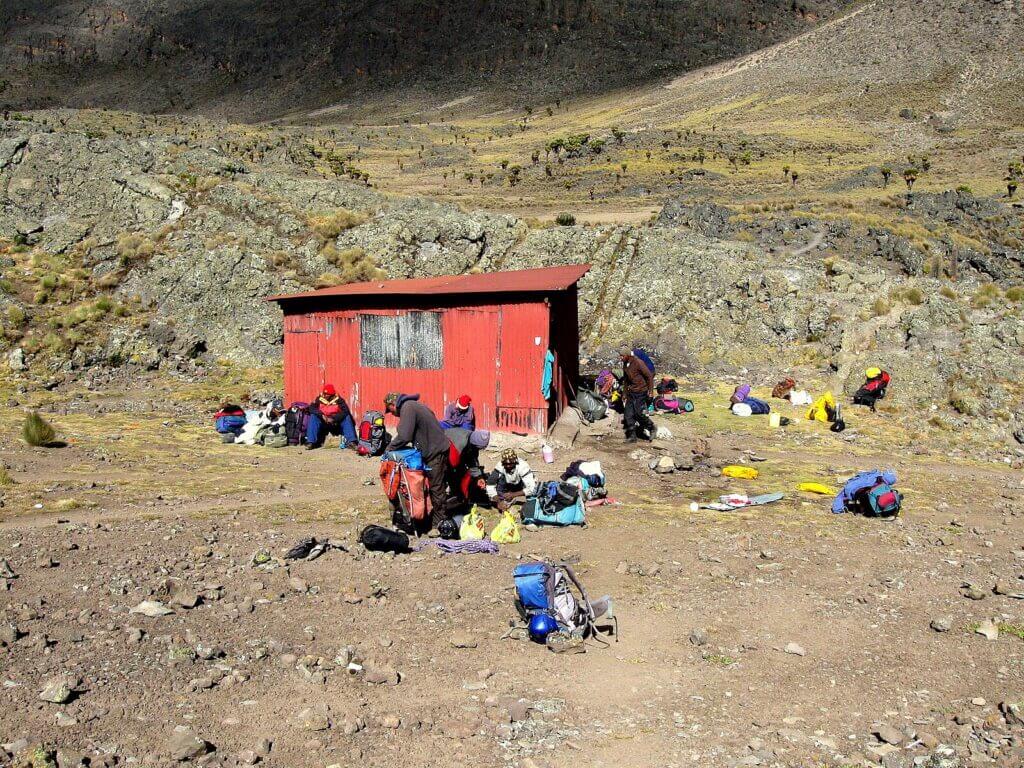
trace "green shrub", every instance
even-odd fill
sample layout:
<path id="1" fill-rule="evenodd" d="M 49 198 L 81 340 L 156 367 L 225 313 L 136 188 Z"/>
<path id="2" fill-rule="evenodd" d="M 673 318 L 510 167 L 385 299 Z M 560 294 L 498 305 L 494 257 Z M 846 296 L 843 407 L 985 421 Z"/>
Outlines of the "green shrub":
<path id="1" fill-rule="evenodd" d="M 940 289 L 939 294 L 948 299 L 955 300 L 958 298 L 956 293 L 954 289 L 947 285 L 943 285 Z"/>
<path id="2" fill-rule="evenodd" d="M 6 467 L 0 464 L 0 486 L 9 486 L 14 484 L 14 481 Z"/>
<path id="3" fill-rule="evenodd" d="M 23 439 L 28 445 L 36 447 L 45 446 L 53 442 L 56 436 L 54 428 L 36 411 L 32 411 L 26 417 L 22 429 L 22 435 Z"/>
<path id="4" fill-rule="evenodd" d="M 888 315 L 891 309 L 890 305 L 886 299 L 878 297 L 873 304 L 872 309 L 873 314 L 877 317 Z"/>
<path id="5" fill-rule="evenodd" d="M 1007 289 L 1005 293 L 1005 298 L 1012 303 L 1021 303 L 1024 299 L 1024 286 L 1014 286 Z"/>
<path id="6" fill-rule="evenodd" d="M 560 226 L 572 226 L 576 224 L 575 216 L 569 213 L 563 213 L 558 214 L 555 219 L 556 224 Z"/>
<path id="7" fill-rule="evenodd" d="M 363 214 L 345 209 L 339 209 L 331 214 L 310 218 L 309 224 L 318 237 L 324 242 L 337 238 L 342 232 L 364 223 L 367 217 Z"/>

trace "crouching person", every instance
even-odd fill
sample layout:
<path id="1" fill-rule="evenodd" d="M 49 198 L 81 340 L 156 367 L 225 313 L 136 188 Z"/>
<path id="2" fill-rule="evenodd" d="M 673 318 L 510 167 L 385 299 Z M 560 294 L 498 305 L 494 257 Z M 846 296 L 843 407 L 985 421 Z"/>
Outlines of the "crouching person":
<path id="1" fill-rule="evenodd" d="M 487 504 L 486 485 L 486 478 L 483 468 L 480 464 L 479 452 L 489 446 L 490 432 L 485 430 L 471 430 L 459 428 L 452 428 L 444 430 L 451 443 L 449 452 L 448 475 L 451 492 L 448 502 L 448 508 L 455 513 L 462 511 L 474 504 L 480 503 Z"/>
<path id="2" fill-rule="evenodd" d="M 320 447 L 328 434 L 339 435 L 342 448 L 357 444 L 357 439 L 354 420 L 345 400 L 338 395 L 335 387 L 331 384 L 326 384 L 322 392 L 309 407 L 309 417 L 306 434 L 306 449 L 310 450 Z"/>
<path id="3" fill-rule="evenodd" d="M 515 501 L 526 498 L 535 494 L 537 490 L 537 482 L 533 471 L 527 462 L 520 459 L 515 449 L 506 449 L 502 453 L 499 463 L 487 478 L 486 490 L 489 500 L 502 510 L 506 509 Z"/>

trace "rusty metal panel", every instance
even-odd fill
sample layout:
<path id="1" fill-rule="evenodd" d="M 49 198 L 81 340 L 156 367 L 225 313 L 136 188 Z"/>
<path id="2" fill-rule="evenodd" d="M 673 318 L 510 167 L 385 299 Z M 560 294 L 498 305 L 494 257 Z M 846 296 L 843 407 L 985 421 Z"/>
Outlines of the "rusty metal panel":
<path id="1" fill-rule="evenodd" d="M 541 381 L 545 356 L 549 343 L 548 323 L 549 319 L 548 306 L 542 302 L 506 305 L 502 307 L 499 337 L 499 361 L 500 367 L 498 405 L 507 407 L 531 408 L 546 408 L 547 404 L 541 393 Z"/>
<path id="2" fill-rule="evenodd" d="M 320 390 L 322 385 L 323 369 L 320 351 L 322 333 L 315 331 L 287 331 L 284 336 L 284 376 L 286 405 L 296 401 L 310 402 Z"/>
<path id="3" fill-rule="evenodd" d="M 590 269 L 589 264 L 579 264 L 533 269 L 474 274 L 446 275 L 424 278 L 354 283 L 315 291 L 271 296 L 268 300 L 279 301 L 334 296 L 417 296 L 475 294 L 486 293 L 551 292 L 564 290 L 576 284 Z"/>
<path id="4" fill-rule="evenodd" d="M 472 396 L 478 429 L 492 429 L 497 426 L 496 411 L 496 400 L 498 369 L 498 342 L 499 310 L 498 306 L 452 309 L 445 314 L 444 332 L 446 340 L 446 358 L 443 401 L 447 403 L 455 400 L 464 393 Z"/>

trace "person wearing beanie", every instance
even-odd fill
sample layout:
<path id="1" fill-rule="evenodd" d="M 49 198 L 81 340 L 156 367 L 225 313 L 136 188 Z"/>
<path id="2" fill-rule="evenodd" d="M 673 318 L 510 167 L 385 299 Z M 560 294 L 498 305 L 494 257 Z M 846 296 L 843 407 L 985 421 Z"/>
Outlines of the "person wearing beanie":
<path id="1" fill-rule="evenodd" d="M 490 432 L 485 430 L 472 431 L 458 427 L 444 430 L 451 443 L 449 454 L 449 483 L 458 505 L 463 507 L 473 503 L 486 502 L 487 498 L 483 493 L 486 486 L 485 474 L 479 458 L 480 451 L 489 446 Z"/>
<path id="2" fill-rule="evenodd" d="M 475 413 L 472 404 L 472 400 L 469 395 L 463 394 L 454 402 L 447 405 L 444 412 L 443 418 L 440 423 L 443 429 L 460 428 L 472 431 L 475 429 Z"/>
<path id="3" fill-rule="evenodd" d="M 429 522 L 435 529 L 446 516 L 447 486 L 447 472 L 451 442 L 440 425 L 433 411 L 426 405 L 420 402 L 418 394 L 389 393 L 384 400 L 386 412 L 399 417 L 399 424 L 394 438 L 387 448 L 387 452 L 413 447 L 419 451 L 426 466 L 430 485 L 431 517 Z"/>
<path id="4" fill-rule="evenodd" d="M 526 461 L 522 460 L 514 449 L 509 448 L 502 452 L 499 463 L 487 478 L 486 492 L 490 500 L 501 510 L 506 510 L 516 499 L 524 499 L 536 493 L 537 489 L 537 481 L 532 469 Z"/>
<path id="5" fill-rule="evenodd" d="M 647 440 L 652 440 L 657 429 L 647 414 L 648 404 L 653 397 L 654 381 L 650 368 L 627 347 L 623 346 L 618 350 L 623 367 L 624 399 L 624 425 L 627 443 L 636 442 L 639 436 Z"/>
<path id="6" fill-rule="evenodd" d="M 339 396 L 334 385 L 326 382 L 322 392 L 309 407 L 309 417 L 306 434 L 306 450 L 312 450 L 321 446 L 328 434 L 339 435 L 341 448 L 356 446 L 358 442 L 354 420 L 345 400 Z"/>

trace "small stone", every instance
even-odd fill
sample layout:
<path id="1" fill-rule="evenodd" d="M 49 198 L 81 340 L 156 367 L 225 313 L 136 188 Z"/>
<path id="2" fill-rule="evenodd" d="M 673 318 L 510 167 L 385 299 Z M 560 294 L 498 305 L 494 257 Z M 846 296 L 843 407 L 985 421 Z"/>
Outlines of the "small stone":
<path id="1" fill-rule="evenodd" d="M 357 713 L 350 712 L 344 714 L 341 719 L 340 726 L 344 734 L 348 736 L 354 735 L 362 730 L 366 727 L 365 722 Z"/>
<path id="2" fill-rule="evenodd" d="M 78 724 L 78 720 L 62 711 L 56 714 L 55 723 L 58 727 L 72 727 Z"/>
<path id="3" fill-rule="evenodd" d="M 291 590 L 300 593 L 306 593 L 309 588 L 308 583 L 303 579 L 297 576 L 292 576 L 289 580 L 289 586 Z"/>
<path id="4" fill-rule="evenodd" d="M 401 723 L 401 719 L 397 714 L 391 713 L 387 713 L 380 718 L 380 723 L 381 727 L 389 729 L 396 729 L 400 727 Z"/>
<path id="5" fill-rule="evenodd" d="M 999 629 L 996 623 L 989 619 L 979 623 L 974 632 L 983 636 L 988 640 L 993 641 L 998 639 L 999 635 Z"/>
<path id="6" fill-rule="evenodd" d="M 961 594 L 965 597 L 971 600 L 978 601 L 983 600 L 987 595 L 986 591 L 974 585 L 966 585 L 961 588 Z"/>
<path id="7" fill-rule="evenodd" d="M 180 725 L 175 727 L 173 732 L 166 745 L 166 750 L 174 761 L 182 762 L 194 760 L 212 751 L 212 745 L 197 736 L 189 727 Z"/>
<path id="8" fill-rule="evenodd" d="M 130 610 L 130 613 L 137 614 L 153 618 L 172 614 L 175 612 L 159 601 L 151 600 L 145 600 L 140 603 Z"/>
<path id="9" fill-rule="evenodd" d="M 183 608 L 187 610 L 195 608 L 201 603 L 202 599 L 198 593 L 192 590 L 186 589 L 180 589 L 169 599 L 169 604 L 174 606 Z"/>
<path id="10" fill-rule="evenodd" d="M 134 627 L 130 627 L 126 629 L 126 639 L 129 644 L 135 645 L 141 642 L 144 636 L 142 630 Z"/>
<path id="11" fill-rule="evenodd" d="M 929 732 L 917 732 L 917 739 L 926 749 L 933 750 L 940 744 L 939 739 L 933 734 Z"/>
<path id="12" fill-rule="evenodd" d="M 981 707 L 986 705 L 986 700 L 982 697 L 975 697 L 971 699 L 972 705 Z"/>
<path id="13" fill-rule="evenodd" d="M 629 566 L 627 561 L 624 560 L 619 562 L 615 569 L 615 572 L 621 575 L 628 574 Z"/>
<path id="14" fill-rule="evenodd" d="M 942 616 L 934 619 L 930 622 L 930 628 L 937 632 L 941 633 L 950 631 L 953 626 L 953 619 L 949 616 Z"/>
<path id="15" fill-rule="evenodd" d="M 305 730 L 312 731 L 318 731 L 327 730 L 330 726 L 329 711 L 327 705 L 321 703 L 299 710 L 295 715 L 294 720 L 297 726 Z"/>
<path id="16" fill-rule="evenodd" d="M 57 563 L 48 555 L 42 555 L 36 559 L 36 567 L 42 569 L 49 569 L 57 566 Z"/>
<path id="17" fill-rule="evenodd" d="M 802 657 L 806 655 L 805 649 L 800 645 L 794 642 L 791 642 L 786 645 L 784 649 L 785 653 Z"/>
<path id="18" fill-rule="evenodd" d="M 399 673 L 394 669 L 384 666 L 370 666 L 368 665 L 364 667 L 364 681 L 370 684 L 379 685 L 398 685 L 400 678 Z"/>
<path id="19" fill-rule="evenodd" d="M 259 762 L 262 758 L 255 750 L 247 749 L 238 753 L 237 757 L 238 761 L 244 765 L 254 765 Z"/>
<path id="20" fill-rule="evenodd" d="M 656 462 L 652 462 L 651 468 L 658 474 L 668 474 L 674 472 L 676 468 L 675 460 L 670 456 L 665 455 L 659 458 Z"/>
<path id="21" fill-rule="evenodd" d="M 533 709 L 532 705 L 526 701 L 521 699 L 511 702 L 508 706 L 508 712 L 510 717 L 513 722 L 521 722 L 529 719 L 531 710 Z"/>
<path id="22" fill-rule="evenodd" d="M 296 654 L 286 653 L 278 657 L 278 664 L 283 668 L 293 668 L 297 663 L 297 658 Z"/>
<path id="23" fill-rule="evenodd" d="M 64 704 L 70 701 L 74 697 L 75 689 L 79 683 L 77 679 L 66 676 L 60 676 L 47 681 L 44 685 L 40 693 L 38 698 L 43 701 L 56 704 Z"/>
<path id="24" fill-rule="evenodd" d="M 903 732 L 896 728 L 886 724 L 881 724 L 873 732 L 876 737 L 882 742 L 893 745 L 898 746 L 904 742 L 906 738 Z"/>
<path id="25" fill-rule="evenodd" d="M 708 633 L 702 628 L 694 628 L 689 635 L 689 640 L 691 644 L 698 647 L 707 645 L 709 641 Z"/>
<path id="26" fill-rule="evenodd" d="M 453 647 L 456 648 L 468 649 L 477 648 L 478 642 L 475 637 L 468 633 L 463 632 L 459 632 L 452 635 L 450 642 Z"/>

